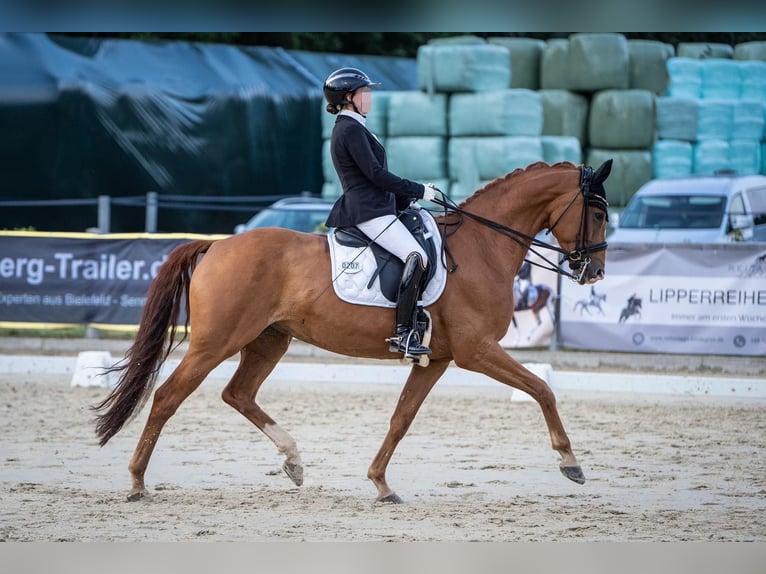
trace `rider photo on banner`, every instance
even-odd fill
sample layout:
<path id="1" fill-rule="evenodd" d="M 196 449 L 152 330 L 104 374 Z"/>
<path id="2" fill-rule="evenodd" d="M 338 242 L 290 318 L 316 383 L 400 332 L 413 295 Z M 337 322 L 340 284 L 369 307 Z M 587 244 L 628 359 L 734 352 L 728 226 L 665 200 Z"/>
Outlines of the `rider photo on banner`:
<path id="1" fill-rule="evenodd" d="M 569 347 L 595 350 L 703 354 L 766 355 L 766 250 L 756 244 L 694 245 L 650 245 L 614 244 L 609 247 L 608 271 L 604 280 L 592 286 L 580 286 L 568 281 L 562 281 L 560 337 L 562 344 Z"/>
<path id="2" fill-rule="evenodd" d="M 559 255 L 553 250 L 535 247 L 534 250 L 530 250 L 517 275 L 514 280 L 513 288 L 514 302 L 514 314 L 507 333 L 500 343 L 505 348 L 516 348 L 546 346 L 550 344 L 555 327 L 555 318 L 556 314 L 555 303 L 558 291 L 558 274 L 549 267 L 557 263 Z M 544 241 L 555 242 L 550 236 L 543 236 Z"/>

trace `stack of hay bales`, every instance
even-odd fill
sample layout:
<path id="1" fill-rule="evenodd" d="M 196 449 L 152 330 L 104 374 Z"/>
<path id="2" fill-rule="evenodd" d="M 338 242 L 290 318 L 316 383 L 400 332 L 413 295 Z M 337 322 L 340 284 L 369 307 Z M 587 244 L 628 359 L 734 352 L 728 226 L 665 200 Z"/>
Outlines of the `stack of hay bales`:
<path id="1" fill-rule="evenodd" d="M 469 196 L 486 183 L 515 169 L 543 159 L 541 134 L 542 128 L 542 108 L 539 96 L 534 90 L 526 88 L 512 88 L 512 63 L 514 56 L 509 47 L 470 37 L 461 43 L 461 37 L 452 42 L 433 42 L 420 47 L 417 55 L 418 85 L 431 98 L 443 98 L 446 103 L 447 150 L 446 173 L 448 180 L 444 187 L 453 199 L 459 201 Z M 518 44 L 517 51 L 526 51 L 533 59 L 534 48 Z M 415 159 L 422 161 L 422 157 L 416 154 Z M 389 119 L 389 126 L 393 120 L 393 113 Z"/>
<path id="2" fill-rule="evenodd" d="M 550 97 L 562 109 L 574 99 L 576 106 L 574 112 L 582 117 L 578 123 L 562 112 L 549 114 L 552 127 L 546 133 L 544 125 L 547 118 L 543 93 L 540 89 L 540 65 L 547 43 L 529 38 L 489 38 L 488 43 L 474 37 L 461 37 L 452 42 L 442 41 L 421 46 L 417 58 L 419 85 L 422 90 L 431 94 L 445 94 L 448 99 L 448 143 L 447 172 L 450 181 L 449 192 L 454 200 L 462 200 L 490 181 L 537 161 L 556 162 L 566 160 L 578 163 L 582 161 L 582 144 L 587 103 L 568 93 L 569 99 Z"/>
<path id="3" fill-rule="evenodd" d="M 654 146 L 654 177 L 679 177 L 693 174 L 709 175 L 721 170 L 733 170 L 742 175 L 766 173 L 764 158 L 766 132 L 766 42 L 752 42 L 732 47 L 724 44 L 679 44 L 679 57 L 668 60 L 668 70 L 671 82 L 666 94 L 657 100 L 657 140 Z"/>
<path id="4" fill-rule="evenodd" d="M 542 137 L 543 116 L 541 99 L 538 93 L 531 89 L 507 89 L 470 93 L 452 93 L 449 99 L 449 172 L 451 183 L 450 192 L 454 200 L 463 199 L 488 182 L 515 170 L 544 159 Z"/>
<path id="5" fill-rule="evenodd" d="M 611 205 L 624 206 L 638 188 L 652 178 L 711 173 L 718 169 L 734 169 L 741 173 L 766 173 L 766 146 L 764 132 L 766 100 L 766 42 L 751 42 L 733 47 L 721 44 L 679 44 L 677 58 L 675 47 L 660 42 L 626 39 L 622 34 L 578 33 L 563 39 L 540 40 L 524 38 L 462 36 L 440 39 L 420 47 L 417 56 L 418 91 L 406 92 L 376 91 L 367 125 L 386 145 L 390 169 L 399 175 L 422 182 L 430 181 L 459 201 L 489 181 L 535 161 L 584 163 L 596 167 L 610 157 L 614 162 L 607 188 Z M 323 196 L 336 198 L 341 190 L 329 157 L 329 144 L 325 140 Z M 329 139 L 334 117 L 323 112 L 323 138 Z"/>
<path id="6" fill-rule="evenodd" d="M 554 78 L 548 78 L 553 86 L 549 89 L 542 89 L 541 69 L 543 57 L 555 58 L 556 50 L 549 50 L 550 45 L 556 45 L 556 41 L 548 42 L 530 38 L 489 37 L 489 43 L 507 47 L 510 51 L 512 72 L 510 88 L 537 91 L 543 111 L 541 138 L 543 160 L 549 163 L 568 161 L 575 163 L 582 163 L 582 150 L 585 140 L 585 129 L 588 105 L 585 98 L 557 85 Z"/>
<path id="7" fill-rule="evenodd" d="M 658 42 L 629 41 L 621 34 L 598 33 L 594 34 L 578 33 L 563 39 L 548 40 L 541 59 L 540 82 L 545 111 L 544 134 L 556 134 L 577 138 L 584 153 L 585 163 L 596 167 L 609 158 L 613 159 L 612 173 L 607 188 L 612 205 L 624 205 L 636 190 L 651 177 L 651 148 L 654 139 L 655 95 L 667 89 L 668 77 L 665 65 L 674 48 Z"/>
<path id="8" fill-rule="evenodd" d="M 420 91 L 401 91 L 388 93 L 388 109 L 386 147 L 389 169 L 401 177 L 420 182 L 429 182 L 446 192 L 449 188 L 447 173 L 447 98 L 445 94 L 437 93 L 430 95 Z"/>

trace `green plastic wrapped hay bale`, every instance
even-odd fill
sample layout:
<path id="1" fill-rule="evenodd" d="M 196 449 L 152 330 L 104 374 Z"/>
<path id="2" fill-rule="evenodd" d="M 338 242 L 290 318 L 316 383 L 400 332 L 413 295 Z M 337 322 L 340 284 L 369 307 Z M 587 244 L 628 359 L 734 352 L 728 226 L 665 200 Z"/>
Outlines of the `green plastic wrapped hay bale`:
<path id="1" fill-rule="evenodd" d="M 493 179 L 504 175 L 517 168 L 524 167 L 532 163 L 543 160 L 542 142 L 540 137 L 522 137 L 508 136 L 506 137 L 460 137 L 450 138 L 448 144 L 448 172 L 451 180 L 464 181 L 472 181 Z"/>
<path id="2" fill-rule="evenodd" d="M 603 33 L 594 34 L 588 33 L 577 33 L 570 36 L 567 62 L 568 84 L 571 90 L 592 92 L 609 89 L 629 89 L 630 63 L 627 39 L 621 34 Z"/>
<path id="3" fill-rule="evenodd" d="M 428 44 L 419 47 L 417 54 L 417 72 L 419 88 L 429 93 L 440 92 L 471 92 L 504 89 L 510 86 L 511 71 L 509 50 L 501 46 L 485 44 L 474 45 Z"/>
<path id="4" fill-rule="evenodd" d="M 630 63 L 629 70 L 629 88 L 634 89 L 648 90 L 658 95 L 665 93 L 670 83 L 670 79 L 667 69 L 667 61 L 672 55 L 668 49 L 668 45 L 661 42 L 645 40 L 628 40 L 628 47 Z"/>
<path id="5" fill-rule="evenodd" d="M 541 136 L 543 121 L 543 109 L 540 95 L 535 91 L 524 89 L 508 89 L 492 91 L 451 95 L 449 102 L 449 130 L 451 136 L 502 136 L 506 135 L 527 136 Z"/>
<path id="6" fill-rule="evenodd" d="M 702 60 L 702 81 L 700 94 L 703 99 L 736 99 L 740 96 L 741 86 L 741 82 L 739 62 L 729 59 L 716 58 Z"/>
<path id="7" fill-rule="evenodd" d="M 656 134 L 659 139 L 681 140 L 690 142 L 697 140 L 698 106 L 698 100 L 689 98 L 666 96 L 656 97 Z"/>
<path id="8" fill-rule="evenodd" d="M 450 182 L 449 195 L 452 200 L 456 202 L 461 202 L 470 197 L 480 189 L 492 181 L 493 180 L 479 180 L 475 182 L 453 181 Z"/>
<path id="9" fill-rule="evenodd" d="M 578 138 L 571 136 L 542 136 L 541 140 L 543 151 L 543 159 L 548 163 L 552 164 L 565 161 L 569 161 L 576 164 L 582 163 L 582 147 Z"/>
<path id="10" fill-rule="evenodd" d="M 386 132 L 388 136 L 447 136 L 447 95 L 442 93 L 427 94 L 420 91 L 400 91 L 390 93 L 388 100 L 388 123 Z"/>
<path id="11" fill-rule="evenodd" d="M 491 37 L 488 40 L 490 44 L 496 44 L 509 48 L 511 60 L 511 88 L 537 90 L 540 86 L 540 69 L 542 53 L 547 43 L 542 40 L 526 38 Z"/>
<path id="12" fill-rule="evenodd" d="M 386 141 L 387 160 L 389 170 L 401 177 L 418 181 L 425 182 L 440 179 L 447 179 L 446 152 L 446 138 L 438 136 L 400 136 L 398 137 L 388 137 Z"/>
<path id="13" fill-rule="evenodd" d="M 597 167 L 610 158 L 614 160 L 610 175 L 605 184 L 607 200 L 611 206 L 624 207 L 632 196 L 643 184 L 652 179 L 652 163 L 651 150 L 609 150 L 597 148 L 591 148 L 587 154 L 587 165 Z"/>
<path id="14" fill-rule="evenodd" d="M 616 149 L 645 149 L 650 148 L 654 140 L 655 112 L 655 97 L 652 92 L 645 90 L 604 90 L 596 94 L 591 103 L 589 122 L 589 142 L 593 147 Z"/>
<path id="15" fill-rule="evenodd" d="M 541 56 L 540 67 L 540 89 L 548 89 L 569 90 L 568 73 L 568 63 L 569 39 L 553 39 L 547 41 Z"/>
<path id="16" fill-rule="evenodd" d="M 670 84 L 667 93 L 668 96 L 696 99 L 700 98 L 702 82 L 702 62 L 696 59 L 675 57 L 668 60 L 667 67 L 670 78 Z"/>
<path id="17" fill-rule="evenodd" d="M 716 58 L 733 58 L 734 54 L 734 49 L 732 45 L 721 43 L 687 42 L 680 42 L 677 47 L 677 53 L 678 57 L 699 59 Z"/>
<path id="18" fill-rule="evenodd" d="M 729 168 L 741 175 L 754 175 L 760 173 L 762 161 L 761 154 L 761 141 L 754 139 L 733 139 L 729 141 Z"/>
<path id="19" fill-rule="evenodd" d="M 766 42 L 762 41 L 756 41 L 752 42 L 748 42 L 736 44 L 734 48 L 734 58 L 737 60 L 758 60 L 766 62 Z"/>
<path id="20" fill-rule="evenodd" d="M 543 109 L 543 124 L 542 135 L 563 136 L 572 136 L 578 138 L 581 144 L 585 144 L 588 113 L 588 100 L 583 96 L 567 90 L 539 90 Z"/>
<path id="21" fill-rule="evenodd" d="M 765 116 L 764 103 L 753 100 L 738 100 L 733 102 L 732 127 L 730 135 L 730 139 L 761 140 L 764 133 L 764 122 Z"/>
<path id="22" fill-rule="evenodd" d="M 693 147 L 693 173 L 699 175 L 712 175 L 717 171 L 730 169 L 729 156 L 729 144 L 728 140 L 713 139 L 696 142 Z"/>
<path id="23" fill-rule="evenodd" d="M 388 118 L 388 100 L 392 91 L 374 90 L 371 111 L 367 114 L 366 127 L 373 133 L 380 138 L 385 137 Z M 326 111 L 326 101 L 322 98 L 321 105 L 322 138 L 327 139 L 331 137 L 333 127 L 338 115 L 333 115 Z"/>
<path id="24" fill-rule="evenodd" d="M 692 143 L 688 141 L 672 140 L 661 140 L 656 141 L 652 149 L 652 155 L 653 177 L 657 179 L 665 178 L 684 177 L 691 175 L 692 171 L 692 152 L 693 148 Z"/>
<path id="25" fill-rule="evenodd" d="M 740 73 L 741 85 L 740 99 L 745 100 L 752 100 L 759 101 L 766 104 L 766 62 L 756 61 L 738 61 Z"/>
<path id="26" fill-rule="evenodd" d="M 484 38 L 470 34 L 463 35 L 454 36 L 433 38 L 428 40 L 428 44 L 435 45 L 471 45 L 486 44 L 487 42 Z"/>
<path id="27" fill-rule="evenodd" d="M 735 100 L 724 99 L 722 100 L 700 100 L 698 104 L 698 117 L 697 140 L 726 140 L 730 138 L 733 128 L 733 111 Z"/>

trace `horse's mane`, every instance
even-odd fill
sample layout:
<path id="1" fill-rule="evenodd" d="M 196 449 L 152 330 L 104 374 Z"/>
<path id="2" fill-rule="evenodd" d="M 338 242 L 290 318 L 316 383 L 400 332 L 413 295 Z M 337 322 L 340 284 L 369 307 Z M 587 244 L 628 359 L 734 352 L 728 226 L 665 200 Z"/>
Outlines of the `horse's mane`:
<path id="1" fill-rule="evenodd" d="M 459 204 L 459 208 L 468 206 L 479 197 L 506 181 L 516 179 L 542 169 L 551 168 L 576 168 L 577 165 L 569 161 L 556 162 L 553 165 L 543 161 L 539 161 L 522 168 L 517 168 L 511 172 L 503 176 L 497 178 L 489 182 Z"/>

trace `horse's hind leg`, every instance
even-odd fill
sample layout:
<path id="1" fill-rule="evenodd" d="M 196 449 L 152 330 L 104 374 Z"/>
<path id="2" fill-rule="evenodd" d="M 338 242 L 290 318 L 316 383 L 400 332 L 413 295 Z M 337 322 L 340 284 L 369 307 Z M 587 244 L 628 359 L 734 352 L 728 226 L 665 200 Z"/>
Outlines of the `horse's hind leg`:
<path id="1" fill-rule="evenodd" d="M 388 485 L 385 477 L 386 469 L 396 447 L 405 435 L 423 402 L 436 382 L 445 371 L 449 364 L 449 360 L 431 361 L 427 368 L 413 367 L 402 391 L 390 421 L 389 429 L 379 450 L 368 469 L 368 477 L 374 484 L 378 491 L 377 501 L 397 503 L 403 502 Z"/>
<path id="2" fill-rule="evenodd" d="M 298 487 L 303 483 L 303 468 L 301 459 L 295 440 L 285 431 L 264 411 L 257 404 L 255 399 L 261 385 L 285 353 L 291 340 L 290 336 L 268 328 L 255 340 L 242 349 L 239 367 L 222 393 L 223 400 L 242 414 L 268 437 L 286 458 L 282 468 L 285 472 Z"/>
<path id="3" fill-rule="evenodd" d="M 163 427 L 180 405 L 204 380 L 213 368 L 227 357 L 216 358 L 205 353 L 196 353 L 190 349 L 168 379 L 155 392 L 150 413 L 135 451 L 129 465 L 129 469 L 132 479 L 132 487 L 128 495 L 128 500 L 133 501 L 140 499 L 146 494 L 144 475 L 155 446 Z"/>

